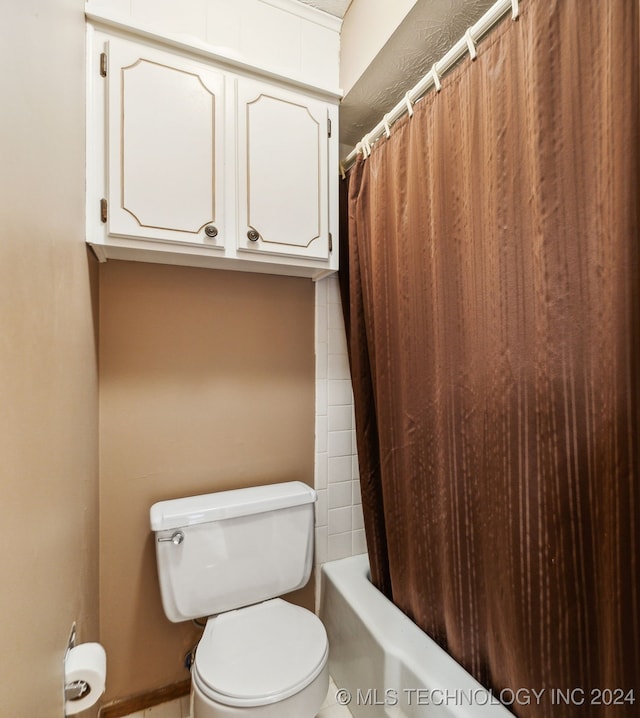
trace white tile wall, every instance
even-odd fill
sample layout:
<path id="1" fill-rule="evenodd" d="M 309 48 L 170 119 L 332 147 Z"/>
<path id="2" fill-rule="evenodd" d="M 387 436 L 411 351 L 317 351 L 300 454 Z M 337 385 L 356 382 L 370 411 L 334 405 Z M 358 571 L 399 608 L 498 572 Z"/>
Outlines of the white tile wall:
<path id="1" fill-rule="evenodd" d="M 316 569 L 324 562 L 366 552 L 366 544 L 363 525 L 355 435 L 353 397 L 338 279 L 335 274 L 316 283 L 315 341 L 316 347 L 316 440 L 315 485 L 319 495 L 316 510 Z"/>

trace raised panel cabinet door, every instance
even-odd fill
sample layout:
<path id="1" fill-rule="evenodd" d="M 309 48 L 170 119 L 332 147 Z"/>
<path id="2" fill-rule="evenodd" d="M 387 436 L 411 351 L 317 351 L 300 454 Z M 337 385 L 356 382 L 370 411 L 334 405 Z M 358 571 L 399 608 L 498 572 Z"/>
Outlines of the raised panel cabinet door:
<path id="1" fill-rule="evenodd" d="M 124 41 L 110 39 L 108 47 L 108 231 L 111 235 L 220 247 L 224 243 L 223 176 L 224 76 L 196 61 Z"/>
<path id="2" fill-rule="evenodd" d="M 259 83 L 239 78 L 237 91 L 238 121 L 238 249 L 243 250 L 327 260 L 329 255 L 328 192 L 328 111 L 325 103 Z"/>

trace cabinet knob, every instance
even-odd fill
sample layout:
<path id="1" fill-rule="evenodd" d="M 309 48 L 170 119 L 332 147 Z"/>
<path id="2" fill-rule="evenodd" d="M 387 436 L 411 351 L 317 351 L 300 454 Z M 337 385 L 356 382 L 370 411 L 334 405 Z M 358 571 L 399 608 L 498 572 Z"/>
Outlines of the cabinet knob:
<path id="1" fill-rule="evenodd" d="M 250 229 L 247 233 L 247 236 L 250 241 L 254 242 L 258 240 L 260 236 L 258 232 L 254 229 Z"/>
<path id="2" fill-rule="evenodd" d="M 218 232 L 217 228 L 213 225 L 207 225 L 204 229 L 206 235 L 210 238 L 215 238 L 218 234 Z"/>

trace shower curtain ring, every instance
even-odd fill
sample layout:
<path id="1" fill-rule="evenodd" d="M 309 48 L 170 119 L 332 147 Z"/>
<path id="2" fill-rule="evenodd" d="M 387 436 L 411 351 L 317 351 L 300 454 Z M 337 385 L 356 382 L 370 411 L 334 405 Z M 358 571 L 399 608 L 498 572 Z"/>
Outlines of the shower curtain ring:
<path id="1" fill-rule="evenodd" d="M 365 135 L 362 140 L 364 151 L 364 158 L 366 159 L 371 155 L 372 149 L 368 139 L 368 135 Z"/>
<path id="2" fill-rule="evenodd" d="M 441 92 L 441 84 L 439 76 L 436 69 L 436 63 L 434 63 L 431 69 L 431 72 L 435 88 L 437 92 Z"/>
<path id="3" fill-rule="evenodd" d="M 469 54 L 472 61 L 474 61 L 477 57 L 477 53 L 475 43 L 471 33 L 471 28 L 468 28 L 465 33 L 465 39 L 467 43 L 468 49 Z"/>
<path id="4" fill-rule="evenodd" d="M 517 20 L 517 19 L 519 15 L 519 0 L 512 0 L 512 20 Z"/>
<path id="5" fill-rule="evenodd" d="M 390 126 L 388 117 L 388 113 L 383 116 L 383 122 L 385 134 L 387 138 L 387 140 L 390 136 Z"/>
<path id="6" fill-rule="evenodd" d="M 370 153 L 370 146 L 367 141 L 365 135 L 358 144 L 357 147 L 359 147 L 362 153 L 364 161 L 367 159 Z"/>
<path id="7" fill-rule="evenodd" d="M 409 117 L 412 117 L 414 113 L 413 110 L 413 106 L 411 100 L 409 96 L 409 92 L 407 92 L 404 97 L 405 102 L 407 107 L 407 111 L 409 115 Z"/>

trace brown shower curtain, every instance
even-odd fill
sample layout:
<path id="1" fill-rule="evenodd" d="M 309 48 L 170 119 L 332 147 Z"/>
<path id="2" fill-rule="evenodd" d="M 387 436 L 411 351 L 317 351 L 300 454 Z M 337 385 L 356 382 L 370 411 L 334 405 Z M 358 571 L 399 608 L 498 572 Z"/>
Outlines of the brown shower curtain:
<path id="1" fill-rule="evenodd" d="M 413 620 L 522 717 L 626 718 L 640 715 L 640 484 L 638 480 L 639 341 L 638 202 L 639 179 L 638 0 L 523 0 L 519 21 L 504 20 L 479 46 L 475 63 L 468 58 L 442 80 L 442 92 L 431 92 L 376 145 L 369 159 L 359 159 L 348 177 L 348 247 L 342 255 L 346 320 L 354 388 L 363 504 L 373 580 Z M 504 689 L 530 691 L 516 700 Z"/>

